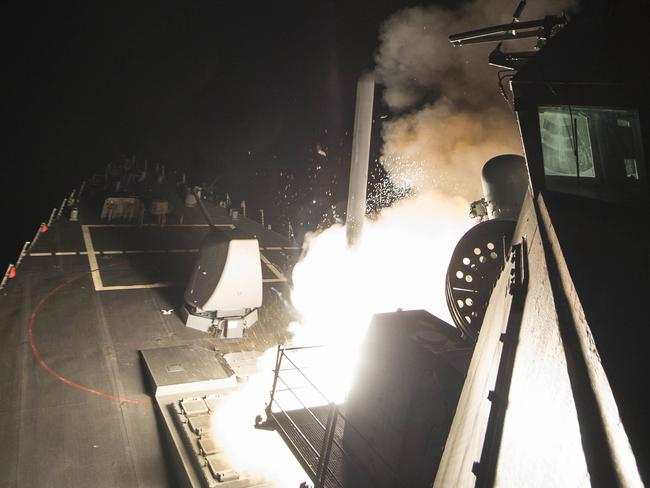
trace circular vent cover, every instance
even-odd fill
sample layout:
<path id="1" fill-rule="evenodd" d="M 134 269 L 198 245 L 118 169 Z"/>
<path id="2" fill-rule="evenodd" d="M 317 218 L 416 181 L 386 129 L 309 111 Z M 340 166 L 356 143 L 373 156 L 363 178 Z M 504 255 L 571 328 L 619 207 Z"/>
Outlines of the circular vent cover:
<path id="1" fill-rule="evenodd" d="M 446 278 L 446 299 L 453 321 L 467 339 L 476 342 L 490 295 L 502 268 L 509 249 L 516 221 L 499 219 L 482 222 L 471 228 L 461 239 L 455 249 L 451 259 Z"/>

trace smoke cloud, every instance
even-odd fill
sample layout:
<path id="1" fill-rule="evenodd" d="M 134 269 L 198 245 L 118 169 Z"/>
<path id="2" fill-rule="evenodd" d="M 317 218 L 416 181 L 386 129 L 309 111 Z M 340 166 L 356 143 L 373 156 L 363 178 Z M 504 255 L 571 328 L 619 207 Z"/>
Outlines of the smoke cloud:
<path id="1" fill-rule="evenodd" d="M 487 159 L 502 153 L 521 153 L 522 149 L 514 115 L 498 92 L 496 69 L 487 64 L 488 53 L 495 45 L 478 45 L 455 48 L 447 41 L 450 34 L 510 21 L 519 0 L 476 0 L 452 10 L 436 6 L 407 8 L 398 12 L 385 21 L 380 30 L 380 45 L 376 54 L 376 74 L 385 87 L 384 100 L 391 110 L 402 115 L 384 124 L 382 162 L 395 184 L 419 191 L 433 190 L 452 196 L 460 196 L 470 201 L 480 197 L 480 168 Z M 535 19 L 546 15 L 559 14 L 573 5 L 569 0 L 555 0 L 528 5 L 524 13 L 525 19 Z M 504 49 L 530 48 L 530 41 L 507 45 Z"/>

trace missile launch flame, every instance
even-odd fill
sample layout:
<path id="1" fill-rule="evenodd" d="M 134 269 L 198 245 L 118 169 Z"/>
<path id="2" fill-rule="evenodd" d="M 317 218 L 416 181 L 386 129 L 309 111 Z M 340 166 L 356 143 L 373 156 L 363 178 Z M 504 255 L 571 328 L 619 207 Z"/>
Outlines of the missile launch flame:
<path id="1" fill-rule="evenodd" d="M 447 266 L 455 245 L 471 224 L 467 216 L 470 201 L 480 196 L 479 169 L 486 160 L 500 153 L 519 153 L 521 149 L 514 118 L 493 87 L 494 77 L 487 67 L 485 51 L 454 50 L 447 41 L 447 34 L 478 25 L 507 22 L 512 9 L 502 0 L 490 0 L 482 3 L 470 2 L 453 11 L 434 6 L 404 9 L 387 20 L 381 29 L 376 72 L 385 86 L 384 101 L 403 116 L 385 122 L 383 129 L 384 143 L 382 161 L 398 191 L 411 196 L 382 211 L 377 220 L 365 220 L 363 233 L 353 247 L 348 246 L 345 227 L 336 225 L 320 233 L 306 236 L 306 253 L 294 269 L 291 301 L 301 316 L 300 323 L 291 324 L 292 345 L 328 344 L 327 352 L 314 354 L 309 376 L 332 402 L 344 401 L 354 376 L 355 367 L 366 329 L 373 314 L 401 309 L 425 309 L 449 322 L 443 289 Z M 253 420 L 268 400 L 275 354 L 274 347 L 262 355 L 259 371 L 241 391 L 229 396 L 214 416 L 214 428 L 223 443 L 225 453 L 236 469 L 252 471 L 277 481 L 279 486 L 291 486 L 307 478 L 275 433 L 253 429 Z M 558 10 L 571 4 L 573 0 L 554 0 L 546 9 Z M 530 16 L 542 15 L 531 6 Z"/>

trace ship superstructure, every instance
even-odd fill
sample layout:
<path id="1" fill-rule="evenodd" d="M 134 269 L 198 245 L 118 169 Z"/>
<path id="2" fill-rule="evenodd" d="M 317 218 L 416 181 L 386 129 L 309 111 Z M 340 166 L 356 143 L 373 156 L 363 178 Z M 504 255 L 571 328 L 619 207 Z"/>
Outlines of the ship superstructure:
<path id="1" fill-rule="evenodd" d="M 451 36 L 450 41 L 456 44 L 539 37 L 545 46 L 539 51 L 507 53 L 498 44 L 489 61 L 510 70 L 510 101 L 518 119 L 526 159 L 507 154 L 488 161 L 483 170 L 484 198 L 472 205 L 472 215 L 484 220 L 464 235 L 454 252 L 447 277 L 447 299 L 457 331 L 454 337 L 435 317 L 401 312 L 376 316 L 368 332 L 356 381 L 345 404 L 332 406 L 318 438 L 326 439 L 315 453 L 303 444 L 315 435 L 308 408 L 273 416 L 276 424 L 305 464 L 313 463 L 313 478 L 317 486 L 468 486 L 643 486 L 648 478 L 647 404 L 644 391 L 648 337 L 647 318 L 643 308 L 649 262 L 647 212 L 650 195 L 647 176 L 650 78 L 647 71 L 623 55 L 627 45 L 644 46 L 638 4 L 595 5 L 568 23 L 558 16 L 519 24 L 518 13 L 512 23 Z M 470 363 L 463 362 L 464 344 L 473 346 Z M 417 349 L 429 350 L 425 357 L 436 366 L 426 365 Z M 354 470 L 339 467 L 353 464 Z"/>
<path id="2" fill-rule="evenodd" d="M 282 437 L 315 486 L 641 486 L 648 481 L 648 425 L 644 389 L 648 338 L 646 302 L 649 262 L 647 157 L 650 144 L 650 77 L 619 55 L 628 44 L 643 45 L 643 31 L 635 27 L 643 17 L 632 2 L 587 10 L 570 22 L 560 16 L 521 24 L 546 42 L 541 51 L 509 54 L 497 46 L 490 61 L 512 71 L 510 99 L 519 122 L 525 157 L 506 155 L 492 159 L 483 170 L 485 197 L 471 208 L 482 220 L 460 240 L 449 267 L 446 290 L 454 327 L 423 311 L 399 311 L 375 316 L 368 330 L 355 381 L 345 402 L 333 402 L 322 394 L 303 362 L 321 347 L 285 347 L 291 314 L 287 301 L 290 273 L 301 251 L 297 244 L 231 209 L 227 201 L 205 199 L 182 178 L 172 181 L 162 168 L 148 170 L 132 161 L 108 167 L 105 174 L 86 181 L 40 228 L 35 241 L 25 245 L 18 267 L 8 271 L 0 313 L 0 412 L 0 436 L 7 445 L 0 459 L 2 481 L 11 486 L 275 486 L 272 480 L 232 468 L 212 428 L 211 416 L 227 396 L 242 387 L 262 352 L 277 346 L 269 400 L 250 423 Z M 221 305 L 218 280 L 204 272 L 201 256 L 224 271 L 240 242 L 242 262 L 256 259 L 251 288 L 235 288 L 248 299 L 231 308 Z M 518 15 L 512 24 L 451 37 L 454 43 L 486 36 L 493 42 L 516 37 Z M 255 292 L 261 280 L 262 305 Z M 287 375 L 300 379 L 296 388 Z M 221 320 L 233 320 L 231 330 Z"/>

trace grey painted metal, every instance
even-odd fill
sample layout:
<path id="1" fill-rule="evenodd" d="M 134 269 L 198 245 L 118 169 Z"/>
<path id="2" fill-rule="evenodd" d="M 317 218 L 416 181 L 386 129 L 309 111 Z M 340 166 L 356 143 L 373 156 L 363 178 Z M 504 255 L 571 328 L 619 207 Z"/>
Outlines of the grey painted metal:
<path id="1" fill-rule="evenodd" d="M 207 229 L 198 209 L 183 209 L 186 226 L 104 226 L 88 207 L 83 207 L 80 223 L 61 222 L 41 235 L 32 250 L 40 257 L 25 256 L 19 274 L 0 296 L 0 358 L 4 359 L 0 374 L 0 437 L 10 448 L 0 453 L 0 486 L 103 487 L 151 487 L 179 486 L 164 452 L 165 436 L 142 371 L 140 350 L 188 345 L 213 354 L 244 351 L 264 351 L 271 345 L 286 342 L 289 319 L 276 294 L 266 286 L 264 292 L 266 306 L 260 310 L 260 321 L 244 338 L 233 342 L 220 340 L 184 327 L 177 314 L 163 315 L 161 309 L 177 309 L 182 300 L 182 288 L 147 288 L 100 292 L 94 290 L 87 256 L 78 254 L 85 250 L 81 225 L 100 225 L 90 228 L 100 272 L 106 283 L 122 284 L 147 283 L 160 271 L 176 282 L 182 282 L 195 254 L 170 252 L 180 249 L 197 249 Z M 251 221 L 243 220 L 237 224 L 244 232 L 255 233 L 263 247 L 276 247 L 284 250 L 265 253 L 275 267 L 288 275 L 296 253 L 286 258 L 284 249 L 295 244 Z M 42 368 L 31 350 L 27 324 L 37 306 L 31 337 L 43 360 L 66 380 L 116 397 L 139 402 L 135 404 L 96 395 L 55 378 Z M 209 205 L 210 214 L 217 224 L 231 224 L 224 210 Z M 160 249 L 163 253 L 128 254 L 128 250 Z M 113 249 L 123 250 L 125 255 L 102 254 Z M 285 283 L 274 283 L 275 287 L 287 292 Z"/>
<path id="2" fill-rule="evenodd" d="M 641 415 L 646 418 L 646 402 L 640 401 L 636 388 L 633 400 L 621 394 L 620 376 L 617 377 L 616 367 L 610 363 L 612 354 L 602 335 L 602 324 L 597 321 L 605 314 L 594 315 L 601 298 L 595 304 L 588 296 L 580 281 L 579 265 L 570 247 L 577 245 L 583 253 L 581 243 L 567 242 L 563 219 L 569 211 L 565 208 L 561 215 L 551 210 L 548 203 L 554 201 L 551 192 L 538 194 L 536 208 L 545 255 L 550 271 L 550 285 L 557 307 L 558 329 L 570 367 L 568 371 L 580 430 L 584 456 L 593 486 L 644 486 L 643 471 L 647 469 L 647 453 L 637 443 L 633 451 L 631 441 L 637 435 L 645 436 L 636 430 L 629 413 L 629 401 L 639 403 Z M 639 242 L 630 237 L 625 245 L 626 253 L 639 246 L 645 250 L 648 240 L 647 235 Z M 610 303 L 622 303 L 610 284 L 606 308 L 612 308 Z M 634 355 L 617 343 L 616 347 L 624 350 L 621 361 L 629 363 L 635 360 Z M 637 332 L 632 342 L 644 345 L 635 351 L 646 353 L 642 332 Z M 600 268 L 601 276 L 607 276 L 606 284 L 617 283 L 610 274 Z M 634 296 L 626 286 L 624 293 L 625 301 Z M 625 258 L 619 258 L 615 264 L 625 271 L 630 268 L 620 264 Z M 591 229 L 589 224 L 579 230 L 588 236 Z M 606 215 L 598 215 L 598 225 L 608 220 Z M 637 378 L 645 380 L 645 371 L 640 371 Z M 610 317 L 604 317 L 607 327 L 611 327 Z M 632 381 L 633 375 L 627 374 L 623 381 Z M 625 220 L 614 210 L 614 219 Z M 633 262 L 641 269 L 644 262 Z M 580 224 L 571 218 L 574 228 Z M 646 323 L 639 322 L 642 331 Z M 617 309 L 616 319 L 622 318 Z M 633 328 L 626 328 L 628 334 Z M 590 284 L 592 289 L 598 286 Z M 592 260 L 587 267 L 592 267 Z"/>
<path id="3" fill-rule="evenodd" d="M 466 232 L 456 246 L 450 260 L 445 282 L 445 291 L 447 304 L 454 323 L 463 332 L 463 336 L 470 342 L 476 342 L 486 309 L 495 283 L 506 259 L 516 222 L 504 219 L 495 219 L 479 223 Z"/>
<path id="4" fill-rule="evenodd" d="M 454 46 L 462 46 L 468 44 L 499 41 L 505 40 L 539 36 L 548 37 L 552 28 L 565 22 L 564 17 L 552 16 L 547 16 L 542 19 L 498 25 L 460 33 L 449 35 L 449 41 Z M 528 29 L 532 29 L 532 31 L 525 31 Z"/>
<path id="5" fill-rule="evenodd" d="M 480 461 L 474 465 L 473 471 L 477 479 L 476 487 L 494 487 L 499 453 L 500 448 L 512 377 L 515 362 L 524 306 L 525 304 L 528 280 L 526 240 L 524 236 L 520 242 L 512 246 L 513 251 L 510 259 L 512 266 L 509 281 L 507 287 L 508 292 L 513 298 L 506 322 L 505 329 L 501 336 L 501 341 L 503 345 L 494 388 L 487 396 L 490 403 L 490 410 Z"/>
<path id="6" fill-rule="evenodd" d="M 518 242 L 526 237 L 526 272 L 528 279 L 525 295 L 511 294 L 512 280 L 518 276 L 516 263 L 508 262 L 494 287 L 436 478 L 435 487 L 471 487 L 483 485 L 516 486 L 643 486 L 608 379 L 604 371 L 597 339 L 586 320 L 589 316 L 569 274 L 571 263 L 562 254 L 571 245 L 561 241 L 555 231 L 560 222 L 545 211 L 543 194 L 535 201 L 528 193 L 512 242 Z M 500 405 L 491 406 L 496 400 L 507 403 Z"/>
<path id="7" fill-rule="evenodd" d="M 359 77 L 357 85 L 353 140 L 347 211 L 346 230 L 348 245 L 353 245 L 361 235 L 366 208 L 366 198 L 370 141 L 371 137 L 374 91 L 374 75 L 370 73 L 364 73 Z"/>
<path id="8" fill-rule="evenodd" d="M 485 199 L 488 203 L 489 218 L 502 218 L 514 220 L 518 218 L 522 202 L 528 188 L 528 174 L 525 160 L 522 156 L 513 154 L 504 154 L 492 158 L 485 163 L 482 169 L 481 180 Z"/>

